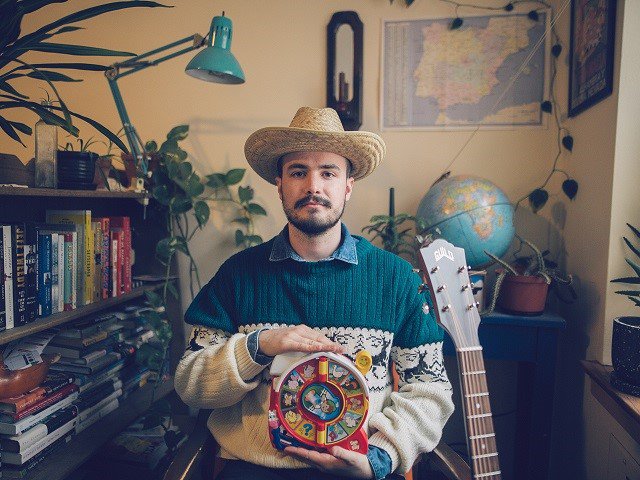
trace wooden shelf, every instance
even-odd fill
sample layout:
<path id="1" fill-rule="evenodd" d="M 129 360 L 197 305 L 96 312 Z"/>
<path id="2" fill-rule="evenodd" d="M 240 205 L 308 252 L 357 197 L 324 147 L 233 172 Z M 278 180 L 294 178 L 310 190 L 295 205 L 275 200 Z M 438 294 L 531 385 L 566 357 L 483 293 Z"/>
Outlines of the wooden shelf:
<path id="1" fill-rule="evenodd" d="M 0 333 L 0 345 L 2 345 L 26 336 L 55 327 L 90 314 L 102 311 L 114 306 L 121 304 L 133 299 L 143 296 L 145 290 L 155 290 L 162 287 L 162 283 L 145 285 L 135 289 L 128 293 L 117 297 L 114 297 L 77 308 L 74 310 L 57 313 L 47 317 L 40 318 L 33 322 L 26 325 L 6 330 Z"/>
<path id="2" fill-rule="evenodd" d="M 30 472 L 27 478 L 31 480 L 63 480 L 92 456 L 108 441 L 124 429 L 147 410 L 150 404 L 154 385 L 148 384 L 134 392 L 120 404 L 118 408 L 79 434 L 72 436 L 70 441 L 61 449 L 48 456 Z M 173 378 L 171 377 L 157 388 L 155 401 L 160 399 L 173 392 Z"/>
<path id="3" fill-rule="evenodd" d="M 0 196 L 56 197 L 70 198 L 69 197 L 105 198 L 126 199 L 126 198 L 137 199 L 143 199 L 149 196 L 148 192 L 139 193 L 132 191 L 119 191 L 97 190 L 70 190 L 62 189 L 32 188 L 0 186 Z"/>
<path id="4" fill-rule="evenodd" d="M 591 393 L 614 418 L 629 434 L 635 441 L 640 443 L 640 398 L 627 394 L 623 393 L 611 386 L 609 380 L 610 374 L 613 368 L 593 361 L 582 361 L 583 368 L 591 379 Z"/>

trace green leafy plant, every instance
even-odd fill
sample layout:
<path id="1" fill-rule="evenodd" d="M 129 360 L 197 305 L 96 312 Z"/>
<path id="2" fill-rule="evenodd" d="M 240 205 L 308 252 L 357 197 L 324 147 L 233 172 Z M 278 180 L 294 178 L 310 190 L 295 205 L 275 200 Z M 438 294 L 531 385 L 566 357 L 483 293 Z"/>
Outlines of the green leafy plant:
<path id="1" fill-rule="evenodd" d="M 215 173 L 203 176 L 195 172 L 186 152 L 179 144 L 188 137 L 189 125 L 180 125 L 171 129 L 160 146 L 154 141 L 145 143 L 145 152 L 158 161 L 147 181 L 147 187 L 156 201 L 158 217 L 166 229 L 167 236 L 159 241 L 155 247 L 156 258 L 165 266 L 165 281 L 159 294 L 153 291 L 146 292 L 147 300 L 154 310 L 142 314 L 156 335 L 156 342 L 142 345 L 139 351 L 137 360 L 148 366 L 151 370 L 162 373 L 172 336 L 171 324 L 165 313 L 169 294 L 179 298 L 171 276 L 171 267 L 174 256 L 179 253 L 185 255 L 189 262 L 189 284 L 191 299 L 196 295 L 196 284 L 199 291 L 202 287 L 198 267 L 192 255 L 189 244 L 196 234 L 204 228 L 211 215 L 210 203 L 220 202 L 234 206 L 238 212 L 233 222 L 238 224 L 235 234 L 236 246 L 246 248 L 263 242 L 262 237 L 255 233 L 255 217 L 267 215 L 266 209 L 254 201 L 254 192 L 251 187 L 240 185 L 245 173 L 245 169 L 232 169 L 224 173 Z"/>
<path id="2" fill-rule="evenodd" d="M 415 234 L 424 230 L 425 226 L 423 221 L 415 216 L 404 213 L 400 213 L 392 216 L 388 215 L 375 215 L 371 217 L 370 224 L 362 228 L 362 232 L 374 235 L 370 238 L 374 241 L 379 238 L 382 244 L 382 248 L 399 256 L 406 255 L 413 261 L 419 245 L 415 238 Z"/>
<path id="3" fill-rule="evenodd" d="M 637 262 L 637 260 L 633 260 L 629 258 L 625 258 L 626 263 L 631 267 L 636 276 L 626 277 L 622 277 L 611 280 L 614 283 L 623 283 L 636 286 L 640 285 L 640 266 Z M 625 296 L 632 301 L 635 306 L 640 307 L 640 290 L 619 290 L 614 293 Z M 631 242 L 627 237 L 623 237 L 623 240 L 636 257 L 640 258 L 640 250 L 635 246 Z M 640 230 L 628 223 L 627 225 L 635 235 L 636 239 L 640 239 Z"/>
<path id="4" fill-rule="evenodd" d="M 548 285 L 553 289 L 560 300 L 569 303 L 578 298 L 572 285 L 572 277 L 563 275 L 559 269 L 557 263 L 552 260 L 545 258 L 549 253 L 549 250 L 542 251 L 534 244 L 528 240 L 516 235 L 521 244 L 520 249 L 525 246 L 532 251 L 532 255 L 525 255 L 519 256 L 516 252 L 514 260 L 511 264 L 491 253 L 485 250 L 485 254 L 491 258 L 495 264 L 503 268 L 498 273 L 492 294 L 491 302 L 489 307 L 485 313 L 490 313 L 494 311 L 503 281 L 508 275 L 537 276 L 543 278 Z M 568 296 L 564 293 L 564 289 L 568 292 Z"/>
<path id="5" fill-rule="evenodd" d="M 111 2 L 81 10 L 65 16 L 25 35 L 21 30 L 21 24 L 25 15 L 35 12 L 48 5 L 55 3 L 64 3 L 68 0 L 0 0 L 0 127 L 5 134 L 25 146 L 19 134 L 32 135 L 31 127 L 23 123 L 11 120 L 5 117 L 11 110 L 24 109 L 34 113 L 47 123 L 58 126 L 74 136 L 78 136 L 78 128 L 72 123 L 72 117 L 83 120 L 115 143 L 123 151 L 127 150 L 125 145 L 117 136 L 97 121 L 69 109 L 54 84 L 58 82 L 76 82 L 80 81 L 58 71 L 60 70 L 83 71 L 105 71 L 108 66 L 91 63 L 65 62 L 27 63 L 20 58 L 27 52 L 43 52 L 55 55 L 60 54 L 104 57 L 119 56 L 133 56 L 133 53 L 81 45 L 55 43 L 48 41 L 54 37 L 82 29 L 73 24 L 117 10 L 144 7 L 165 7 L 159 3 L 144 0 Z M 17 80 L 25 78 L 46 83 L 55 95 L 58 105 L 43 106 L 18 90 L 12 83 Z"/>

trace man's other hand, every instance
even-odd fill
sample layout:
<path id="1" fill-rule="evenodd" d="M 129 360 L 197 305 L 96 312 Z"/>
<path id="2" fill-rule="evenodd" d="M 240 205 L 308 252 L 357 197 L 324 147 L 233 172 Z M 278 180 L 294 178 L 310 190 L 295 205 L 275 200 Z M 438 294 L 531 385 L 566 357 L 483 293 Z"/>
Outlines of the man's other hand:
<path id="1" fill-rule="evenodd" d="M 272 357 L 287 352 L 316 352 L 325 351 L 339 353 L 343 353 L 343 348 L 340 344 L 333 342 L 321 333 L 312 329 L 305 325 L 298 325 L 296 326 L 263 330 L 259 335 L 258 346 L 258 350 L 261 354 Z"/>
<path id="2" fill-rule="evenodd" d="M 358 453 L 339 447 L 334 447 L 330 448 L 329 453 L 323 453 L 303 448 L 295 447 L 287 447 L 283 450 L 288 454 L 309 465 L 323 472 L 347 477 L 365 479 L 374 479 L 374 473 L 366 455 Z"/>

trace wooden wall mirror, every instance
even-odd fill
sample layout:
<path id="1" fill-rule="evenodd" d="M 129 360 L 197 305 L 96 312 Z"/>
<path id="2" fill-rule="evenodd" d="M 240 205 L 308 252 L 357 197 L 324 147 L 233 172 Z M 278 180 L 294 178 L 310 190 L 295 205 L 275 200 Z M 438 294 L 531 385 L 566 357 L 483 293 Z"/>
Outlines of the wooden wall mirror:
<path id="1" fill-rule="evenodd" d="M 334 13 L 327 27 L 327 105 L 337 111 L 345 130 L 358 130 L 362 122 L 362 84 L 363 62 L 363 24 L 355 11 L 342 11 Z"/>

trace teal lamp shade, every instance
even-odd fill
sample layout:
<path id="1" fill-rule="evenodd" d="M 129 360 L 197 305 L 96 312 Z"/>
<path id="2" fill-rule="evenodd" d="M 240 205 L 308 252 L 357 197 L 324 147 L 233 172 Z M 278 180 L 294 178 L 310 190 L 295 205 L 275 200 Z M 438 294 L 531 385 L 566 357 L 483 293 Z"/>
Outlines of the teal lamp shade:
<path id="1" fill-rule="evenodd" d="M 245 82 L 245 76 L 243 71 L 238 62 L 230 50 L 232 35 L 232 22 L 229 18 L 225 17 L 223 11 L 223 16 L 215 16 L 212 22 L 208 40 L 208 44 L 204 50 L 200 52 L 190 61 L 185 70 L 187 74 L 199 79 L 215 83 L 232 84 L 241 84 Z"/>

